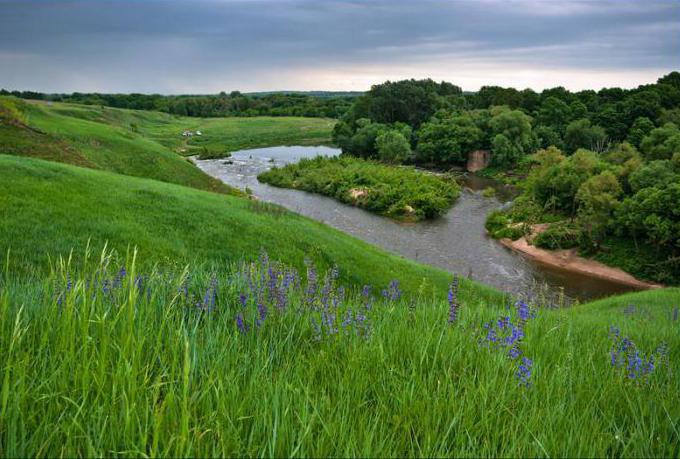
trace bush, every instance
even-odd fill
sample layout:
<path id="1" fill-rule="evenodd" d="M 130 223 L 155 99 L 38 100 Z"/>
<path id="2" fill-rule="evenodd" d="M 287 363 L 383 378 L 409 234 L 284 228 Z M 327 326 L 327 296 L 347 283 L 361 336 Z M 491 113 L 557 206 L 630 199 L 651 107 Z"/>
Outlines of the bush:
<path id="1" fill-rule="evenodd" d="M 528 226 L 523 222 L 513 223 L 508 214 L 502 211 L 492 211 L 486 219 L 485 227 L 490 236 L 496 239 L 508 238 L 514 240 L 521 238 L 527 234 Z"/>
<path id="2" fill-rule="evenodd" d="M 533 240 L 533 244 L 537 247 L 551 250 L 575 248 L 579 246 L 582 238 L 582 232 L 577 226 L 571 223 L 555 223 L 550 225 L 547 229 L 538 234 Z"/>

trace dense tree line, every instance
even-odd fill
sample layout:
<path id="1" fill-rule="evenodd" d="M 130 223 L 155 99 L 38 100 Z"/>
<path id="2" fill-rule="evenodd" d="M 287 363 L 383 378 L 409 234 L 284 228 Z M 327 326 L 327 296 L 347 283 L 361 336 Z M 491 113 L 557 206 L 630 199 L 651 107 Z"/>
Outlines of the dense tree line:
<path id="1" fill-rule="evenodd" d="M 491 151 L 495 171 L 512 169 L 526 176 L 521 185 L 522 193 L 511 210 L 492 214 L 488 221 L 488 230 L 497 237 L 518 237 L 526 234 L 535 223 L 550 223 L 549 228 L 534 239 L 535 244 L 548 249 L 578 247 L 584 252 L 646 278 L 671 283 L 680 283 L 680 73 L 672 72 L 654 83 L 627 90 L 617 88 L 571 92 L 562 87 L 547 89 L 541 92 L 498 87 L 484 87 L 476 93 L 465 94 L 456 86 L 429 80 L 389 82 L 375 86 L 357 100 L 335 127 L 334 139 L 344 152 L 357 156 L 398 163 L 407 162 L 442 168 L 464 166 L 470 152 L 480 149 Z"/>
<path id="2" fill-rule="evenodd" d="M 93 93 L 47 94 L 30 91 L 9 91 L 1 90 L 0 95 L 11 95 L 26 99 L 43 100 L 78 103 L 139 110 L 154 110 L 178 115 L 202 117 L 245 116 L 294 116 L 339 118 L 348 110 L 355 96 L 321 92 L 311 94 L 285 93 L 243 94 L 237 91 L 212 95 L 191 96 L 187 95 L 173 96 L 138 94 L 101 94 Z"/>
<path id="3" fill-rule="evenodd" d="M 583 252 L 595 255 L 607 263 L 616 265 L 645 278 L 665 283 L 680 284 L 680 148 L 671 155 L 666 147 L 669 138 L 680 147 L 680 131 L 673 124 L 654 129 L 643 141 L 641 152 L 628 142 L 623 142 L 600 154 L 581 148 L 571 155 L 566 155 L 555 146 L 540 150 L 529 158 L 534 164 L 524 183 L 522 194 L 510 210 L 492 214 L 487 222 L 487 228 L 494 236 L 516 238 L 527 234 L 534 223 L 547 223 L 551 225 L 534 239 L 534 244 L 547 249 L 580 248 Z M 668 138 L 669 130 L 675 135 Z"/>
<path id="4" fill-rule="evenodd" d="M 358 97 L 335 128 L 334 140 L 346 152 L 357 156 L 395 160 L 391 147 L 379 149 L 377 139 L 387 131 L 396 131 L 391 137 L 401 134 L 410 147 L 405 156 L 401 144 L 396 157 L 423 164 L 444 167 L 463 165 L 471 151 L 482 149 L 491 151 L 495 165 L 505 167 L 514 165 L 523 157 L 541 148 L 555 146 L 570 155 L 580 148 L 603 152 L 615 144 L 625 141 L 639 149 L 644 139 L 655 129 L 668 125 L 680 126 L 680 73 L 672 72 L 656 82 L 633 89 L 610 88 L 572 92 L 560 87 L 547 89 L 539 93 L 530 89 L 520 90 L 491 86 L 482 87 L 478 92 L 466 94 L 458 87 L 447 82 L 437 83 L 431 80 L 408 80 L 375 85 L 365 95 Z"/>

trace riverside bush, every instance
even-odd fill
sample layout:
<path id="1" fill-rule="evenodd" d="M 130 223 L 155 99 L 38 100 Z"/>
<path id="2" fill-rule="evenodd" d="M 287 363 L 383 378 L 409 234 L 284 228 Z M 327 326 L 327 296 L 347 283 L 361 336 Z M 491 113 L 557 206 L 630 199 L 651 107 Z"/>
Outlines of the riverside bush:
<path id="1" fill-rule="evenodd" d="M 579 246 L 582 240 L 582 231 L 575 223 L 554 223 L 536 236 L 533 240 L 533 244 L 538 247 L 551 250 L 575 248 Z"/>

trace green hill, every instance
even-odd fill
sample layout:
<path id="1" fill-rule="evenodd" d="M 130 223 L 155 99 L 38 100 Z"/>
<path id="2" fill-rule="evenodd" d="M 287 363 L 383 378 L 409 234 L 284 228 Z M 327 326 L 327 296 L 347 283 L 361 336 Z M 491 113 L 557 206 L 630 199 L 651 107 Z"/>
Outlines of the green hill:
<path id="1" fill-rule="evenodd" d="M 0 153 L 33 157 L 183 185 L 199 189 L 227 193 L 235 193 L 232 188 L 202 172 L 181 156 L 196 154 L 204 156 L 224 156 L 237 149 L 284 144 L 316 144 L 329 142 L 334 121 L 308 118 L 215 118 L 205 119 L 174 116 L 158 112 L 127 110 L 104 107 L 58 103 L 28 102 L 9 97 L 0 97 Z M 202 130 L 202 136 L 183 137 L 182 132 Z"/>
<path id="2" fill-rule="evenodd" d="M 371 284 L 384 287 L 393 279 L 400 279 L 405 289 L 415 292 L 426 278 L 428 287 L 435 286 L 444 295 L 450 274 L 393 255 L 320 223 L 287 211 L 281 207 L 237 197 L 225 196 L 174 185 L 33 159 L 0 155 L 0 252 L 11 249 L 13 263 L 23 270 L 44 266 L 48 256 L 67 255 L 71 249 L 83 250 L 90 238 L 95 251 L 107 242 L 121 254 L 130 246 L 139 247 L 141 259 L 175 265 L 184 263 L 221 264 L 255 258 L 262 248 L 272 257 L 302 268 L 305 257 L 312 257 L 323 270 L 336 263 L 344 279 L 356 285 Z M 474 283 L 476 294 L 495 295 L 492 289 Z"/>

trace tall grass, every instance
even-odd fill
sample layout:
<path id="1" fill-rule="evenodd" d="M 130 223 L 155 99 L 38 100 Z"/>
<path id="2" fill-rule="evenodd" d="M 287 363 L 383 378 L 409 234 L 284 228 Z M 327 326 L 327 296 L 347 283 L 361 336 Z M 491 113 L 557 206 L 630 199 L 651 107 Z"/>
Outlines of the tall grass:
<path id="1" fill-rule="evenodd" d="M 311 265 L 301 275 L 264 255 L 257 261 L 234 264 L 217 272 L 202 266 L 171 268 L 162 266 L 140 273 L 134 251 L 121 264 L 108 252 L 56 262 L 48 274 L 12 274 L 8 261 L 0 279 L 0 456 L 447 456 L 679 456 L 680 384 L 677 374 L 679 324 L 673 313 L 678 292 L 662 293 L 634 310 L 610 303 L 590 311 L 541 309 L 540 304 L 528 304 L 529 315 L 524 322 L 513 304 L 487 304 L 470 293 L 465 301 L 453 290 L 450 305 L 427 295 L 400 295 L 398 283 L 354 290 L 338 285 L 336 272 L 317 273 Z M 664 340 L 669 349 L 652 371 L 631 379 L 626 368 L 610 365 L 610 324 L 632 340 L 641 353 L 650 353 Z M 521 325 L 524 336 L 516 342 L 523 356 L 533 361 L 527 386 L 517 377 L 519 359 L 509 359 L 505 348 L 487 339 L 499 316 Z M 449 322 L 451 308 L 456 309 L 455 320 Z"/>

